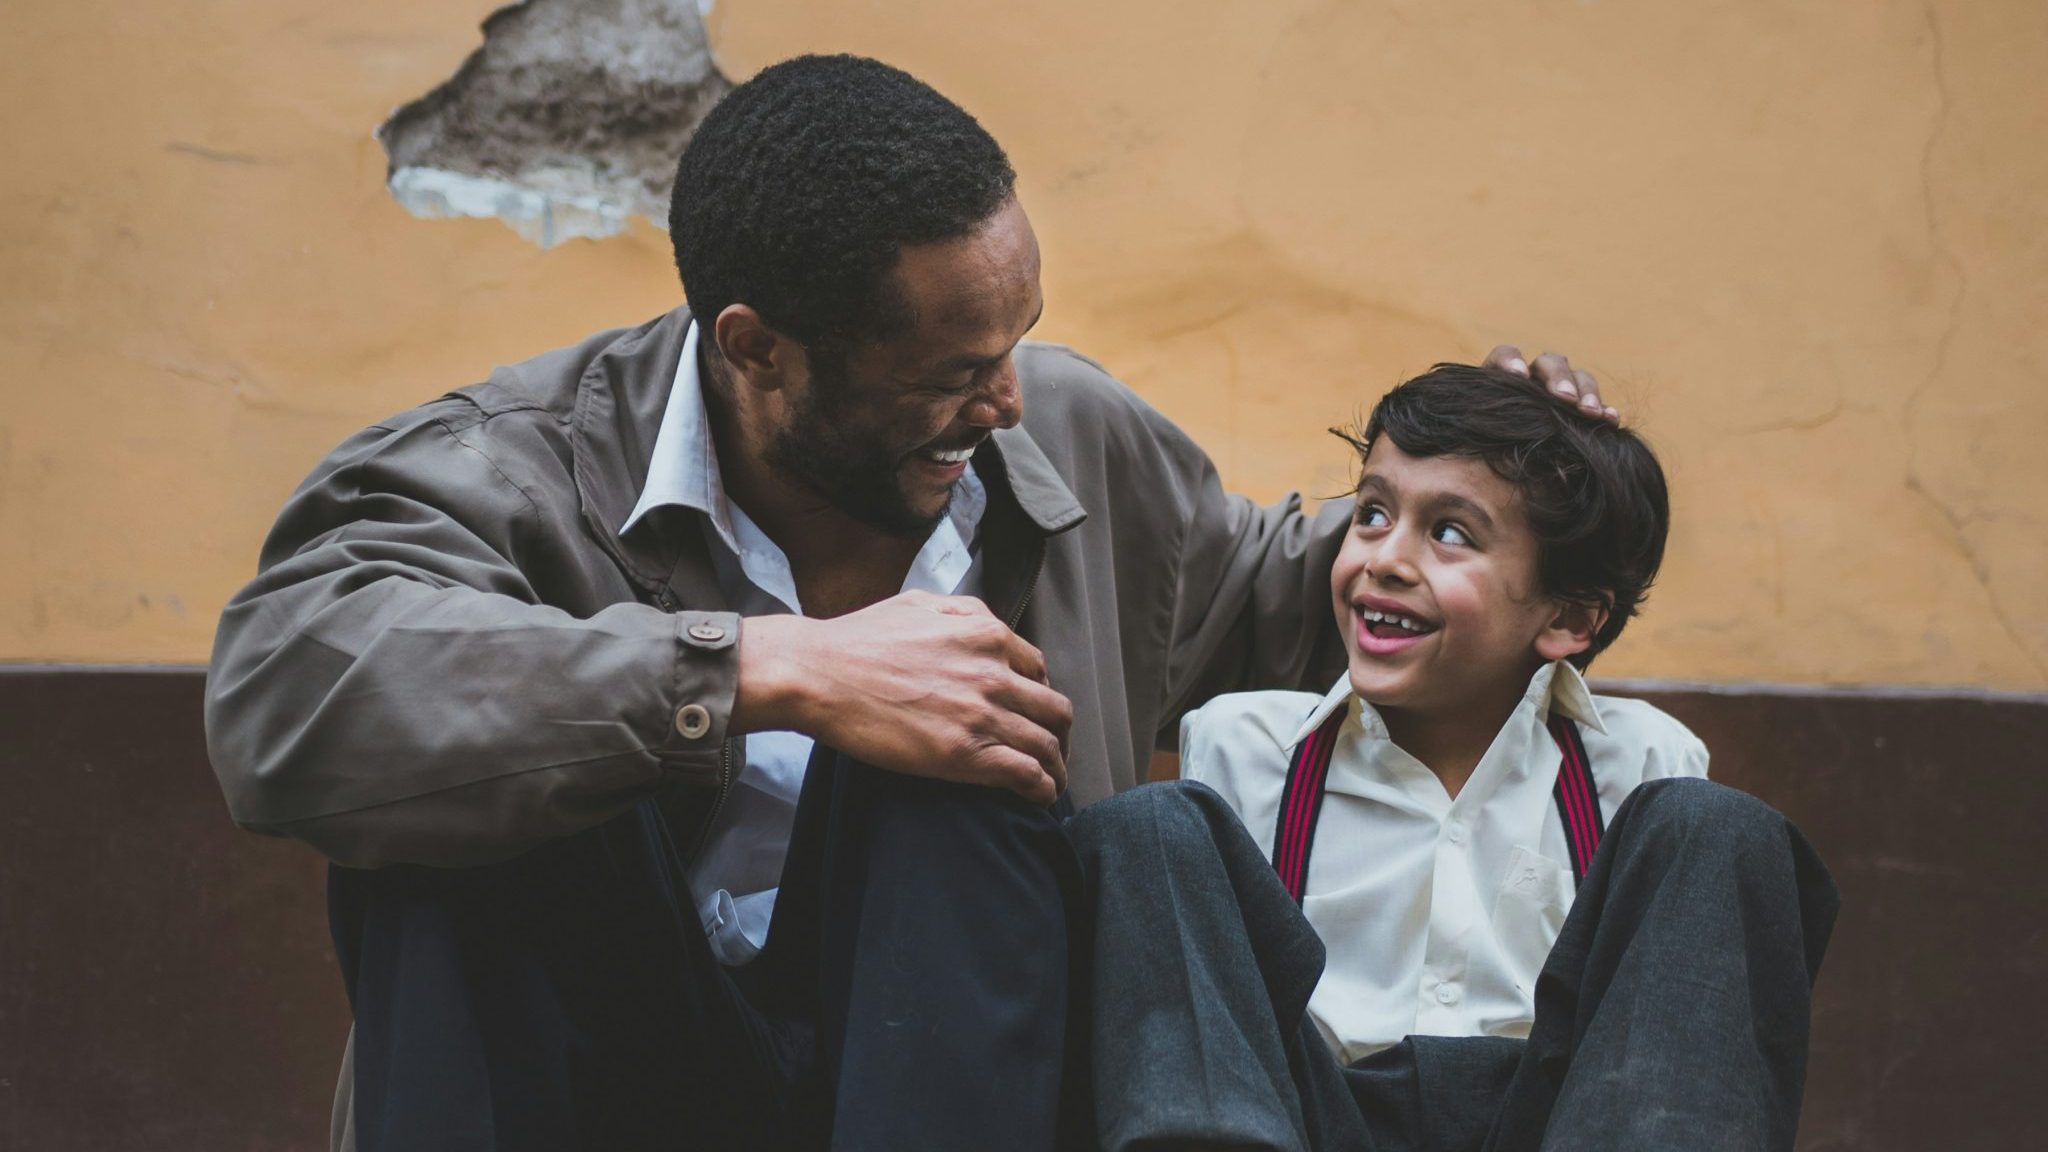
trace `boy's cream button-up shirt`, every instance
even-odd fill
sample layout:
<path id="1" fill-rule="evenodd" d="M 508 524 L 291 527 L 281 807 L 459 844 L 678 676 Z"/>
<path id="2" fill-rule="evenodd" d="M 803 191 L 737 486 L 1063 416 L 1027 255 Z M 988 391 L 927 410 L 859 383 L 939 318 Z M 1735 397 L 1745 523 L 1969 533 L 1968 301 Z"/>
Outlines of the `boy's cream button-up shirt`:
<path id="1" fill-rule="evenodd" d="M 1230 803 L 1270 859 L 1285 778 L 1295 747 L 1339 708 L 1347 711 L 1333 754 L 1307 878 L 1304 912 L 1327 946 L 1329 958 L 1308 1010 L 1340 1059 L 1351 1062 L 1413 1034 L 1526 1036 L 1533 1020 L 1535 981 L 1575 895 L 1566 839 L 1552 794 L 1562 754 L 1545 726 L 1553 708 L 1578 724 L 1607 820 L 1638 783 L 1664 777 L 1707 775 L 1705 746 L 1677 720 L 1638 700 L 1592 696 L 1576 669 L 1560 661 L 1538 670 L 1523 699 L 1454 800 L 1431 771 L 1391 741 L 1376 710 L 1352 694 L 1347 675 L 1322 697 L 1276 690 L 1219 696 L 1184 719 L 1181 776 L 1211 786 Z"/>

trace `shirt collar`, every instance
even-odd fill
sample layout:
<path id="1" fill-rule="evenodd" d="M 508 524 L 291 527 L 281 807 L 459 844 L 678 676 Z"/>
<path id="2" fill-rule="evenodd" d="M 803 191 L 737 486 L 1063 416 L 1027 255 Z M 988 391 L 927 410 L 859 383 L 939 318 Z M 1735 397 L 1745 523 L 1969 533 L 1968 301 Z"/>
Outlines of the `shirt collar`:
<path id="1" fill-rule="evenodd" d="M 1560 660 L 1547 665 L 1532 678 L 1530 690 L 1525 699 L 1547 702 L 1546 712 L 1556 712 L 1603 735 L 1608 734 L 1595 700 L 1580 671 L 1568 662 Z"/>
<path id="2" fill-rule="evenodd" d="M 794 610 L 798 610 L 795 586 L 784 553 L 725 495 L 698 366 L 700 327 L 690 322 L 652 451 L 640 498 L 618 531 L 622 537 L 655 508 L 681 506 L 705 514 L 727 551 L 738 558 L 750 581 Z M 947 595 L 955 591 L 971 566 L 974 541 L 987 504 L 986 489 L 970 463 L 954 488 L 946 517 L 940 521 L 914 561 L 904 586 Z"/>
<path id="3" fill-rule="evenodd" d="M 720 515 L 729 505 L 724 495 L 698 368 L 699 325 L 690 322 L 651 454 L 647 474 L 639 499 L 618 531 L 623 535 L 655 508 L 680 505 L 710 516 L 730 545 L 735 532 L 729 516 Z"/>
<path id="4" fill-rule="evenodd" d="M 1544 714 L 1555 711 L 1604 735 L 1606 731 L 1595 701 L 1579 670 L 1567 661 L 1559 660 L 1543 665 L 1532 677 L 1518 710 L 1531 707 Z M 1375 707 L 1354 695 L 1347 671 L 1323 697 L 1284 747 L 1289 753 L 1340 709 L 1352 711 L 1358 726 L 1373 734 L 1384 736 L 1387 730 Z"/>

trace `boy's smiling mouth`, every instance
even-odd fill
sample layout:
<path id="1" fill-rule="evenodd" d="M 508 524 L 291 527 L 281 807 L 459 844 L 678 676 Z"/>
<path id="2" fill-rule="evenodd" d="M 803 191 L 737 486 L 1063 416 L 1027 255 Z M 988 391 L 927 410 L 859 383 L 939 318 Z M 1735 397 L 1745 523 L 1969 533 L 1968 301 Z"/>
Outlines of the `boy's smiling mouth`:
<path id="1" fill-rule="evenodd" d="M 1356 639 L 1362 653 L 1379 656 L 1392 655 L 1412 646 L 1439 629 L 1440 624 L 1396 603 L 1367 596 L 1353 602 Z"/>

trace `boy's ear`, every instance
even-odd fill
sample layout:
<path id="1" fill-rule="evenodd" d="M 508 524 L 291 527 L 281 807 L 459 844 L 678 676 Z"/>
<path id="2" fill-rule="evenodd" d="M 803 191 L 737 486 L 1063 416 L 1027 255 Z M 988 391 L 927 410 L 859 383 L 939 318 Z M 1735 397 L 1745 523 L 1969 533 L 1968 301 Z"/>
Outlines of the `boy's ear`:
<path id="1" fill-rule="evenodd" d="M 1571 657 L 1589 649 L 1608 616 L 1608 607 L 1603 603 L 1564 603 L 1535 639 L 1535 649 L 1540 658 L 1547 663 Z"/>

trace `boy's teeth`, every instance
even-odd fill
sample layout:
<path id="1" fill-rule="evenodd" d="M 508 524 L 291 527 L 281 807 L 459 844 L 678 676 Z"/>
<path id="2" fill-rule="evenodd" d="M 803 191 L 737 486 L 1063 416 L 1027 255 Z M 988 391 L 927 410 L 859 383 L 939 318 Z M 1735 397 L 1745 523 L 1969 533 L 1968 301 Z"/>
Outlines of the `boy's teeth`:
<path id="1" fill-rule="evenodd" d="M 1381 623 L 1392 624 L 1412 632 L 1423 632 L 1426 628 L 1419 622 L 1408 618 L 1380 612 L 1375 610 L 1366 610 L 1361 613 L 1364 618 L 1373 623 Z"/>
<path id="2" fill-rule="evenodd" d="M 948 451 L 932 450 L 927 453 L 929 457 L 939 462 L 948 464 L 962 462 L 970 459 L 973 454 L 973 450 L 970 448 Z"/>

